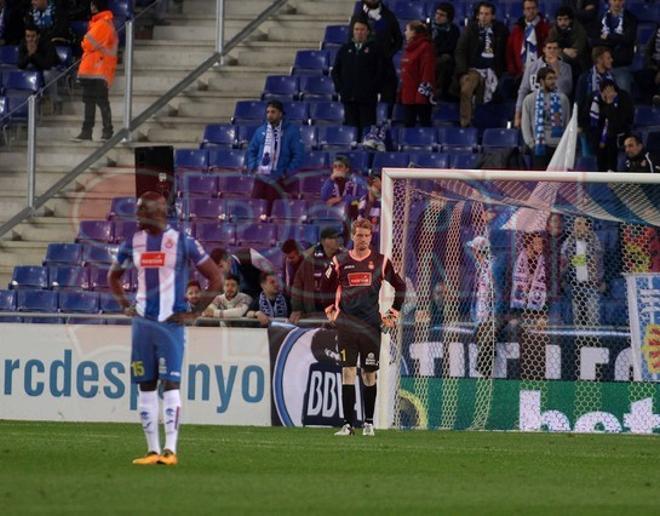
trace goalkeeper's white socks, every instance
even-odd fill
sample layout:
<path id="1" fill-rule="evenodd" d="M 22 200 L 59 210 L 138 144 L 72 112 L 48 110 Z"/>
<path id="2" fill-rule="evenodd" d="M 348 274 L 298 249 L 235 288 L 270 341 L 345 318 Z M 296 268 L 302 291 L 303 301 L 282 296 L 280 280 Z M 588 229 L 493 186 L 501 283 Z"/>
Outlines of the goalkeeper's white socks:
<path id="1" fill-rule="evenodd" d="M 141 421 L 148 445 L 148 451 L 160 454 L 161 451 L 159 439 L 158 418 L 158 394 L 156 390 L 153 391 L 139 391 L 138 400 L 138 409 Z"/>
<path id="2" fill-rule="evenodd" d="M 180 389 L 176 389 L 174 390 L 168 390 L 163 392 L 163 419 L 165 431 L 165 444 L 164 448 L 176 453 L 176 449 L 178 437 L 179 420 L 181 408 Z"/>

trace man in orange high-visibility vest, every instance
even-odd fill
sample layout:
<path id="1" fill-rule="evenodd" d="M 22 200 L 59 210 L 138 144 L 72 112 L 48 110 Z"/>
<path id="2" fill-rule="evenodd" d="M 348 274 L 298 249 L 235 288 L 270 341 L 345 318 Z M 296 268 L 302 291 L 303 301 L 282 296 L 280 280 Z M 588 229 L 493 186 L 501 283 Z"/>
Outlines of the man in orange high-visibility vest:
<path id="1" fill-rule="evenodd" d="M 108 97 L 108 92 L 115 75 L 117 63 L 118 39 L 113 22 L 113 13 L 109 10 L 107 0 L 92 0 L 90 7 L 92 17 L 82 43 L 83 55 L 79 66 L 78 77 L 83 89 L 84 119 L 81 132 L 73 141 L 91 140 L 95 119 L 96 105 L 100 109 L 103 126 L 101 139 L 105 141 L 111 138 L 113 134 L 110 103 Z"/>

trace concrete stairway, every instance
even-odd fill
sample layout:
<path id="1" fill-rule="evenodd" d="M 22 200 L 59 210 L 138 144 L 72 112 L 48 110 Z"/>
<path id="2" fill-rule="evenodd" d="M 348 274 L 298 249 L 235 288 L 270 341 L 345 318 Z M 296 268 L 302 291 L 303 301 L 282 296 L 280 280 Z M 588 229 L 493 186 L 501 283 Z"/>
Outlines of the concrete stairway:
<path id="1" fill-rule="evenodd" d="M 140 145 L 170 144 L 176 147 L 193 147 L 198 146 L 205 124 L 228 122 L 237 100 L 258 98 L 268 74 L 289 74 L 297 49 L 318 48 L 326 25 L 346 23 L 354 5 L 354 0 L 290 0 L 277 15 L 264 22 L 251 37 L 232 51 L 224 66 L 207 72 L 191 87 L 137 130 L 132 143 L 119 145 L 50 201 L 31 218 L 0 239 L 0 288 L 5 288 L 15 264 L 41 264 L 48 243 L 74 241 L 79 220 L 105 218 L 113 196 L 134 195 L 133 174 L 134 148 Z M 134 117 L 152 103 L 210 55 L 214 48 L 215 26 L 215 2 L 211 0 L 185 0 L 181 13 L 168 15 L 170 25 L 153 27 L 153 39 L 136 39 L 134 58 Z M 99 146 L 100 122 L 97 113 L 96 142 L 74 144 L 68 140 L 80 131 L 82 104 L 77 91 L 73 97 L 65 101 L 62 115 L 42 116 L 37 129 L 37 195 L 46 190 Z M 0 222 L 6 221 L 24 206 L 26 182 L 26 142 L 20 137 L 8 147 L 0 147 Z M 230 39 L 270 4 L 270 0 L 226 0 L 225 39 Z M 122 127 L 124 71 L 120 64 L 111 92 L 111 103 L 115 130 Z"/>

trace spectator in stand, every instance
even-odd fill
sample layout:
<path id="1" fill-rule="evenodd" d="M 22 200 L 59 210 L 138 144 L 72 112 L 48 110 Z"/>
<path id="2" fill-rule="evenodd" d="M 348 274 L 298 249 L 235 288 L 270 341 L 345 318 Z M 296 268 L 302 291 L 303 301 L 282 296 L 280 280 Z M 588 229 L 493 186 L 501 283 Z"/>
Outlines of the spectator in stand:
<path id="1" fill-rule="evenodd" d="M 372 225 L 372 233 L 373 237 L 372 244 L 378 247 L 380 238 L 379 231 L 379 225 L 381 210 L 381 178 L 375 175 L 368 178 L 368 191 L 360 200 L 358 207 L 358 218 L 363 218 L 369 220 Z"/>
<path id="2" fill-rule="evenodd" d="M 562 7 L 568 7 L 574 14 L 577 21 L 585 28 L 586 32 L 590 35 L 598 32 L 598 21 L 599 4 L 600 0 L 563 0 Z"/>
<path id="3" fill-rule="evenodd" d="M 377 124 L 377 111 L 378 93 L 382 83 L 385 61 L 379 46 L 372 40 L 368 40 L 370 30 L 367 16 L 359 12 L 351 21 L 352 40 L 341 47 L 337 55 L 332 71 L 332 78 L 336 89 L 344 106 L 344 125 L 356 127 L 358 132 L 358 141 L 362 140 L 364 128 Z"/>
<path id="4" fill-rule="evenodd" d="M 294 239 L 288 239 L 282 244 L 281 249 L 282 252 L 285 256 L 285 264 L 282 273 L 282 277 L 285 294 L 290 301 L 291 297 L 291 294 L 296 273 L 303 261 L 303 257 L 300 246 Z"/>
<path id="5" fill-rule="evenodd" d="M 25 30 L 25 37 L 19 47 L 18 68 L 25 69 L 37 70 L 42 72 L 46 86 L 47 94 L 42 99 L 41 110 L 42 114 L 52 114 L 54 110 L 54 106 L 60 106 L 61 102 L 58 92 L 57 81 L 53 81 L 58 71 L 51 72 L 50 70 L 58 64 L 59 60 L 55 47 L 47 40 L 41 38 L 37 27 L 33 25 L 28 25 Z"/>
<path id="6" fill-rule="evenodd" d="M 644 68 L 635 74 L 637 84 L 644 102 L 653 103 L 656 107 L 660 105 L 660 23 L 657 23 L 655 31 L 648 44 L 645 55 L 645 64 Z"/>
<path id="7" fill-rule="evenodd" d="M 448 2 L 443 2 L 436 5 L 433 17 L 431 21 L 431 34 L 436 60 L 436 87 L 435 94 L 438 99 L 447 97 L 450 84 L 454 72 L 455 62 L 454 55 L 460 33 L 458 26 L 453 22 L 455 14 L 454 6 Z"/>
<path id="8" fill-rule="evenodd" d="M 272 100 L 267 103 L 266 112 L 266 122 L 256 130 L 248 146 L 246 157 L 247 170 L 251 173 L 256 175 L 252 198 L 266 199 L 269 203 L 269 213 L 274 199 L 287 197 L 283 186 L 286 178 L 294 175 L 302 162 L 304 151 L 304 147 L 298 127 L 287 122 L 284 118 L 284 111 L 283 104 L 277 100 Z"/>
<path id="9" fill-rule="evenodd" d="M 64 9 L 53 0 L 31 0 L 32 6 L 26 17 L 25 23 L 35 25 L 40 31 L 42 38 L 47 40 L 54 44 L 67 44 L 69 40 L 68 18 L 66 9 Z"/>
<path id="10" fill-rule="evenodd" d="M 540 58 L 544 43 L 548 35 L 550 28 L 549 24 L 539 12 L 537 0 L 523 0 L 523 15 L 515 24 L 508 38 L 506 61 L 508 73 L 517 80 L 521 79 L 526 67 L 530 65 L 535 61 Z"/>
<path id="11" fill-rule="evenodd" d="M 613 68 L 612 72 L 618 85 L 627 92 L 631 93 L 632 77 L 630 70 L 634 56 L 638 21 L 636 17 L 629 11 L 625 9 L 625 0 L 609 0 L 609 8 L 604 14 L 600 23 L 599 37 L 593 41 L 593 45 L 602 45 L 611 48 L 613 60 Z"/>
<path id="12" fill-rule="evenodd" d="M 602 246 L 589 221 L 583 217 L 575 217 L 572 230 L 563 244 L 561 250 L 562 281 L 564 286 L 564 290 L 570 293 L 572 301 L 573 315 L 573 325 L 578 326 L 587 326 L 594 327 L 598 325 L 600 310 L 600 294 L 605 291 L 603 252 Z"/>
<path id="13" fill-rule="evenodd" d="M 20 0 L 0 0 L 0 46 L 5 45 L 18 45 L 24 34 L 24 13 L 23 2 Z"/>
<path id="14" fill-rule="evenodd" d="M 109 9 L 107 0 L 92 0 L 90 8 L 92 17 L 82 43 L 83 54 L 78 71 L 78 76 L 83 89 L 84 119 L 81 132 L 73 141 L 91 140 L 95 119 L 96 105 L 100 109 L 103 127 L 101 139 L 105 141 L 112 137 L 113 131 L 111 109 L 108 96 L 109 89 L 114 79 L 117 65 L 118 37 L 113 22 L 113 14 Z"/>
<path id="15" fill-rule="evenodd" d="M 570 116 L 570 106 L 568 98 L 565 94 L 557 90 L 556 84 L 557 78 L 555 71 L 549 67 L 539 70 L 537 77 L 539 87 L 536 91 L 529 93 L 524 100 L 522 110 L 522 130 L 523 138 L 532 156 L 532 169 L 537 170 L 545 170 L 550 162 L 555 150 L 568 123 Z"/>
<path id="16" fill-rule="evenodd" d="M 289 306 L 285 296 L 282 294 L 280 284 L 276 274 L 273 272 L 265 272 L 261 274 L 260 283 L 262 290 L 258 297 L 253 302 L 246 316 L 250 318 L 256 318 L 263 327 L 267 326 L 275 318 L 288 318 L 290 311 Z"/>
<path id="17" fill-rule="evenodd" d="M 223 294 L 217 296 L 207 308 L 203 311 L 203 316 L 219 319 L 239 318 L 245 315 L 253 301 L 251 297 L 244 293 L 240 292 L 239 287 L 240 278 L 232 274 L 227 274 L 224 281 L 223 290 Z"/>
<path id="18" fill-rule="evenodd" d="M 234 254 L 222 248 L 216 248 L 211 251 L 210 256 L 224 274 L 232 274 L 240 279 L 240 291 L 244 292 L 252 298 L 256 298 L 260 290 L 260 275 L 265 272 L 274 272 L 274 267 L 270 261 L 254 249 L 250 248 L 244 248 L 236 250 Z"/>
<path id="19" fill-rule="evenodd" d="M 88 21 L 90 18 L 90 8 L 91 0 L 70 0 L 67 10 L 69 17 L 70 21 Z"/>
<path id="20" fill-rule="evenodd" d="M 480 2 L 476 10 L 476 20 L 470 22 L 459 38 L 456 50 L 456 70 L 452 87 L 453 91 L 460 91 L 460 123 L 463 128 L 471 125 L 473 110 L 473 98 L 476 94 L 477 101 L 485 103 L 490 102 L 497 87 L 499 78 L 505 70 L 505 56 L 508 31 L 505 25 L 495 19 L 495 8 L 490 2 Z"/>
<path id="21" fill-rule="evenodd" d="M 548 38 L 545 43 L 543 48 L 544 56 L 526 67 L 518 93 L 516 105 L 516 110 L 514 122 L 514 127 L 520 127 L 522 115 L 522 104 L 527 95 L 539 87 L 539 83 L 537 79 L 537 73 L 542 69 L 548 67 L 555 71 L 556 77 L 556 86 L 558 91 L 569 97 L 572 95 L 573 87 L 573 80 L 571 66 L 559 59 L 560 52 L 558 43 L 550 38 Z"/>
<path id="22" fill-rule="evenodd" d="M 302 318 L 311 316 L 324 317 L 324 309 L 330 302 L 320 290 L 322 277 L 331 263 L 332 259 L 338 252 L 343 251 L 340 241 L 341 236 L 335 228 L 325 228 L 321 231 L 319 243 L 304 253 L 304 259 L 296 273 L 292 293 L 292 311 L 289 321 L 295 324 Z"/>
<path id="23" fill-rule="evenodd" d="M 338 155 L 334 159 L 332 169 L 332 173 L 330 177 L 326 179 L 321 189 L 321 200 L 325 202 L 327 206 L 335 206 L 343 203 L 347 209 L 349 217 L 353 219 L 357 216 L 358 204 L 360 199 L 366 192 L 366 186 L 362 177 L 351 172 L 349 159 L 346 156 Z"/>
<path id="24" fill-rule="evenodd" d="M 628 135 L 624 141 L 624 151 L 626 155 L 625 168 L 625 172 L 652 173 L 660 173 L 660 157 L 646 150 L 644 147 L 642 139 L 637 135 Z"/>
<path id="25" fill-rule="evenodd" d="M 396 53 L 402 49 L 403 39 L 398 20 L 391 10 L 380 0 L 362 0 L 356 6 L 356 14 L 360 11 L 367 15 L 371 31 L 371 36 L 381 48 L 385 61 L 383 72 L 382 84 L 380 89 L 381 101 L 390 104 L 390 114 L 396 99 L 396 95 L 398 88 L 398 80 L 392 59 Z"/>
<path id="26" fill-rule="evenodd" d="M 186 300 L 188 304 L 188 312 L 198 312 L 200 311 L 198 307 L 201 299 L 202 287 L 199 281 L 195 280 L 192 280 L 188 282 L 186 289 Z"/>
<path id="27" fill-rule="evenodd" d="M 598 167 L 600 172 L 617 170 L 618 152 L 623 143 L 623 136 L 629 133 L 632 127 L 634 113 L 633 106 L 630 96 L 624 90 L 617 90 L 615 82 L 605 78 L 600 85 L 600 92 L 594 95 L 591 100 L 578 107 L 580 121 L 579 125 L 585 133 L 590 155 L 596 155 Z"/>
<path id="28" fill-rule="evenodd" d="M 611 51 L 606 47 L 595 47 L 592 51 L 592 60 L 594 64 L 591 68 L 581 74 L 577 82 L 575 94 L 575 102 L 580 106 L 592 99 L 594 94 L 598 92 L 602 81 L 606 79 L 615 81 L 612 71 L 612 58 Z"/>
<path id="29" fill-rule="evenodd" d="M 552 40 L 557 41 L 561 53 L 560 54 L 562 60 L 571 66 L 575 80 L 589 66 L 588 51 L 588 39 L 586 31 L 579 21 L 575 20 L 572 9 L 563 5 L 557 10 L 555 23 L 551 27 L 547 40 Z"/>
<path id="30" fill-rule="evenodd" d="M 436 73 L 435 68 L 435 57 L 426 25 L 420 21 L 412 21 L 407 24 L 405 30 L 406 47 L 401 62 L 401 81 L 400 100 L 404 107 L 404 127 L 415 127 L 418 119 L 422 127 L 431 127 L 432 106 L 435 102 L 434 98 Z"/>

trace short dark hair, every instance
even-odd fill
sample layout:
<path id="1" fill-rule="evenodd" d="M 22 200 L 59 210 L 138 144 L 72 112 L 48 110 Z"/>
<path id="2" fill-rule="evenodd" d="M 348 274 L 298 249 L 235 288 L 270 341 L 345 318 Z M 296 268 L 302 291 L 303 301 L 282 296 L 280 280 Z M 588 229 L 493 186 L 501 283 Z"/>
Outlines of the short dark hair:
<path id="1" fill-rule="evenodd" d="M 591 58 L 592 56 L 592 62 L 595 63 L 600 57 L 606 53 L 610 53 L 611 56 L 611 50 L 609 47 L 603 46 L 597 46 L 592 49 Z"/>
<path id="2" fill-rule="evenodd" d="M 575 19 L 574 18 L 574 12 L 572 8 L 568 6 L 564 5 L 562 5 L 557 9 L 555 17 L 567 17 L 571 20 Z"/>
<path id="3" fill-rule="evenodd" d="M 222 248 L 215 248 L 211 251 L 210 255 L 211 259 L 217 264 L 221 261 L 226 260 L 230 258 L 230 254 L 226 249 Z"/>
<path id="4" fill-rule="evenodd" d="M 260 284 L 261 284 L 267 281 L 267 279 L 271 276 L 277 276 L 275 272 L 269 271 L 262 271 L 260 274 Z"/>
<path id="5" fill-rule="evenodd" d="M 634 133 L 632 133 L 625 136 L 624 141 L 627 139 L 631 138 L 635 140 L 639 145 L 643 145 L 643 141 L 642 137 L 638 134 Z"/>
<path id="6" fill-rule="evenodd" d="M 349 40 L 352 36 L 352 32 L 356 23 L 359 23 L 365 25 L 369 28 L 369 31 L 371 31 L 369 23 L 369 18 L 364 12 L 360 12 L 351 17 L 350 22 L 350 30 L 351 34 L 349 36 Z"/>
<path id="7" fill-rule="evenodd" d="M 24 30 L 26 31 L 35 32 L 40 35 L 40 31 L 39 27 L 32 22 L 29 22 L 29 23 L 25 25 Z"/>
<path id="8" fill-rule="evenodd" d="M 333 160 L 333 164 L 336 163 L 341 163 L 348 169 L 350 169 L 350 158 L 344 155 L 336 155 Z"/>
<path id="9" fill-rule="evenodd" d="M 545 80 L 547 76 L 551 74 L 555 74 L 556 76 L 556 73 L 554 69 L 550 67 L 545 67 L 540 69 L 537 73 L 537 82 L 540 84 L 541 81 Z"/>
<path id="10" fill-rule="evenodd" d="M 407 24 L 410 28 L 412 30 L 417 34 L 421 34 L 423 35 L 428 33 L 428 28 L 425 23 L 419 20 L 413 20 L 407 23 Z"/>
<path id="11" fill-rule="evenodd" d="M 225 282 L 231 280 L 237 282 L 240 286 L 240 279 L 237 275 L 229 273 L 225 277 Z"/>
<path id="12" fill-rule="evenodd" d="M 442 2 L 435 5 L 434 13 L 440 10 L 446 13 L 448 21 L 452 22 L 455 16 L 455 10 L 452 4 L 448 2 Z"/>
<path id="13" fill-rule="evenodd" d="M 278 100 L 274 99 L 267 102 L 266 108 L 271 107 L 272 107 L 278 110 L 282 113 L 284 114 L 284 107 L 282 102 Z"/>
<path id="14" fill-rule="evenodd" d="M 497 14 L 496 13 L 496 9 L 495 5 L 490 2 L 484 1 L 480 1 L 475 8 L 474 13 L 475 17 L 477 15 L 481 7 L 485 7 L 490 9 L 493 15 Z"/>
<path id="15" fill-rule="evenodd" d="M 300 247 L 296 240 L 294 239 L 289 239 L 284 242 L 283 243 L 281 247 L 281 251 L 286 254 L 287 254 L 296 250 L 300 252 Z"/>
<path id="16" fill-rule="evenodd" d="M 539 4 L 538 0 L 522 0 L 522 4 L 524 7 L 524 3 L 527 2 L 532 2 L 538 7 Z"/>
<path id="17" fill-rule="evenodd" d="M 191 287 L 196 287 L 200 289 L 201 290 L 202 288 L 200 282 L 197 280 L 191 280 L 187 283 L 186 290 Z"/>
<path id="18" fill-rule="evenodd" d="M 599 88 L 602 93 L 606 88 L 611 87 L 618 91 L 618 89 L 617 85 L 614 80 L 610 79 L 603 79 L 600 84 Z"/>

